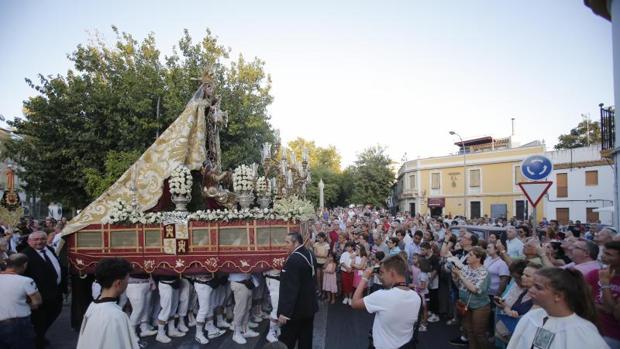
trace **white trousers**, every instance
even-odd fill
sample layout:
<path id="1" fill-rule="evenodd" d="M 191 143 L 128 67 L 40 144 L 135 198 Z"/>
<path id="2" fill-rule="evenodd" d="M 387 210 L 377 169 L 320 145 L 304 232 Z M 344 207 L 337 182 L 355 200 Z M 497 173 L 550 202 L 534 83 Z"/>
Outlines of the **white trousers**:
<path id="1" fill-rule="evenodd" d="M 277 319 L 277 310 L 279 299 L 279 292 L 280 282 L 281 281 L 270 278 L 266 278 L 266 284 L 268 288 L 271 301 L 272 309 L 270 316 L 273 319 Z"/>
<path id="2" fill-rule="evenodd" d="M 213 315 L 213 308 L 211 305 L 211 297 L 213 289 L 210 285 L 195 282 L 194 286 L 197 295 L 199 307 L 198 312 L 196 317 L 196 321 L 200 323 L 204 323 L 209 314 Z"/>
<path id="3" fill-rule="evenodd" d="M 245 328 L 249 321 L 249 315 L 252 302 L 252 292 L 244 284 L 236 282 L 230 282 L 230 287 L 234 296 L 235 302 L 233 313 L 233 324 L 236 329 L 241 329 Z"/>
<path id="4" fill-rule="evenodd" d="M 161 309 L 158 316 L 158 320 L 165 322 L 169 320 L 172 315 L 176 314 L 177 309 L 179 304 L 179 289 L 173 289 L 170 285 L 160 282 L 159 281 L 158 286 Z"/>
<path id="5" fill-rule="evenodd" d="M 192 291 L 192 284 L 186 279 L 182 278 L 180 279 L 179 296 L 179 303 L 178 310 L 176 314 L 182 317 L 186 316 L 188 311 L 188 307 L 190 298 L 190 295 Z"/>
<path id="6" fill-rule="evenodd" d="M 131 304 L 132 308 L 130 319 L 131 325 L 136 326 L 144 322 L 148 322 L 149 318 L 149 312 L 152 293 L 150 289 L 150 282 L 145 282 L 143 283 L 129 283 L 125 292 Z"/>

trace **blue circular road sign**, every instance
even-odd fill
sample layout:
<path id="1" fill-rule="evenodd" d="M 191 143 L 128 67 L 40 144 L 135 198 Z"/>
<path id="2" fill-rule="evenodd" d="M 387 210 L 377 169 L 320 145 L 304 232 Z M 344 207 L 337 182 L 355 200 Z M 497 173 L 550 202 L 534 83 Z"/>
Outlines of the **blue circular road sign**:
<path id="1" fill-rule="evenodd" d="M 550 159 L 544 156 L 540 155 L 534 155 L 528 157 L 522 162 L 521 167 L 521 171 L 524 176 L 529 179 L 534 181 L 543 179 L 547 177 L 551 172 L 553 168 L 552 164 Z"/>

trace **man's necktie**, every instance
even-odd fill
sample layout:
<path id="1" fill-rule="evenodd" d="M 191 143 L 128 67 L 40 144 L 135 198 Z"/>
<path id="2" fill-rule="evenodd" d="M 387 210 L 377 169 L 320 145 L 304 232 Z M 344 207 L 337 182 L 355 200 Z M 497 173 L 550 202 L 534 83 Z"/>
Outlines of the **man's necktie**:
<path id="1" fill-rule="evenodd" d="M 57 272 L 56 271 L 56 267 L 55 269 L 54 265 L 48 256 L 45 250 L 41 250 L 40 252 L 43 256 L 46 262 L 51 268 L 56 276 L 58 276 Z"/>

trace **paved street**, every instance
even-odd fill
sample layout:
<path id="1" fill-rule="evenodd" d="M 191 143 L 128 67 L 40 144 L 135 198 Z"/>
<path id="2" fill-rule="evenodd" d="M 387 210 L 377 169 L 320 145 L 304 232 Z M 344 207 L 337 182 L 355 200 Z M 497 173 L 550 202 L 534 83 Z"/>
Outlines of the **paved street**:
<path id="1" fill-rule="evenodd" d="M 315 318 L 314 349 L 360 349 L 367 348 L 368 342 L 368 333 L 372 326 L 372 315 L 359 311 L 354 311 L 348 306 L 340 304 L 328 305 L 321 303 L 319 312 Z M 239 345 L 233 342 L 230 333 L 219 338 L 212 340 L 208 345 L 200 345 L 193 340 L 193 329 L 186 337 L 174 339 L 170 344 L 162 344 L 155 341 L 153 336 L 147 339 L 148 348 L 156 349 L 177 348 L 191 349 L 198 348 L 221 349 L 261 349 L 266 343 L 265 338 L 268 328 L 268 323 L 264 320 L 259 329 L 262 336 L 249 340 L 247 345 Z M 65 306 L 61 315 L 49 332 L 48 336 L 54 349 L 75 348 L 77 341 L 77 332 L 70 329 L 69 321 L 69 306 Z M 429 324 L 428 332 L 420 334 L 419 349 L 457 348 L 449 345 L 447 341 L 456 335 L 458 329 L 454 326 L 447 326 L 442 323 Z"/>

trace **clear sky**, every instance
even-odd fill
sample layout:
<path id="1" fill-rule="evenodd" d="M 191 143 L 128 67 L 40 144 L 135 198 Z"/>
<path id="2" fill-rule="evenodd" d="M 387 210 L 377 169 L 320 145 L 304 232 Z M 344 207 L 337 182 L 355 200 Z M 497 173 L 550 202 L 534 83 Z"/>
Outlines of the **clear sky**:
<path id="1" fill-rule="evenodd" d="M 407 152 L 407 159 L 445 155 L 458 150 L 448 132 L 454 130 L 466 138 L 484 135 L 501 137 L 510 135 L 512 117 L 516 118 L 516 134 L 524 141 L 544 139 L 549 149 L 586 114 L 598 120 L 598 103 L 613 104 L 611 23 L 593 14 L 580 0 L 529 0 L 509 1 L 475 0 L 413 1 L 200 1 L 85 1 L 1 0 L 0 6 L 0 113 L 9 118 L 21 116 L 22 101 L 36 93 L 23 82 L 25 77 L 36 79 L 37 74 L 64 74 L 71 67 L 66 57 L 77 45 L 88 41 L 90 33 L 98 30 L 108 39 L 115 38 L 110 28 L 113 24 L 140 40 L 153 31 L 162 53 L 169 52 L 187 27 L 195 41 L 201 38 L 208 27 L 224 46 L 231 47 L 235 56 L 240 53 L 266 61 L 266 70 L 272 77 L 274 102 L 269 109 L 273 126 L 280 129 L 285 142 L 300 136 L 323 146 L 334 145 L 343 156 L 343 166 L 352 163 L 358 152 L 373 144 L 384 144 L 393 160 L 400 161 Z"/>

